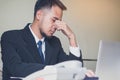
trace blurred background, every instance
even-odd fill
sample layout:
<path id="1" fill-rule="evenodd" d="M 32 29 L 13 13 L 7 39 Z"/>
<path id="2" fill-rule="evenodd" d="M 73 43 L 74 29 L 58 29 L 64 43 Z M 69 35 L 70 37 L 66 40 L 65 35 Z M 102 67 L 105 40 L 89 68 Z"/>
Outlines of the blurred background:
<path id="1" fill-rule="evenodd" d="M 82 53 L 84 61 L 84 66 L 91 70 L 95 71 L 97 58 L 99 46 L 99 42 L 100 40 L 111 41 L 120 41 L 120 0 L 61 0 L 67 7 L 68 11 L 64 11 L 63 19 L 70 27 L 74 32 L 76 35 L 77 41 L 82 51 Z M 8 30 L 15 29 L 22 29 L 27 23 L 31 23 L 33 21 L 34 5 L 36 1 L 37 0 L 0 0 L 0 36 L 1 36 L 3 32 Z M 62 43 L 64 49 L 67 54 L 69 52 L 68 47 L 69 46 L 67 38 L 61 33 L 60 32 L 56 32 L 55 35 L 59 37 Z M 2 63 L 0 63 L 0 68 L 2 68 Z"/>

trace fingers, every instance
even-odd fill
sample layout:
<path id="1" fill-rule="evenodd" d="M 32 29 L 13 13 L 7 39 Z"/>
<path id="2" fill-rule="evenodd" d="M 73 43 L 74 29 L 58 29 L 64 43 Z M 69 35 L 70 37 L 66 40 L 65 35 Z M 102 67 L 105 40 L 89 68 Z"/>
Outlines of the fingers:
<path id="1" fill-rule="evenodd" d="M 89 70 L 88 70 L 86 74 L 88 77 L 95 77 L 95 75 L 93 71 Z"/>
<path id="2" fill-rule="evenodd" d="M 63 33 L 64 34 L 68 37 L 72 34 L 74 33 L 72 31 L 65 22 L 58 20 L 55 21 L 55 26 L 58 31 L 62 31 Z"/>
<path id="3" fill-rule="evenodd" d="M 58 20 L 56 20 L 55 23 L 56 29 L 59 31 L 64 30 L 66 27 L 66 23 L 62 21 Z"/>

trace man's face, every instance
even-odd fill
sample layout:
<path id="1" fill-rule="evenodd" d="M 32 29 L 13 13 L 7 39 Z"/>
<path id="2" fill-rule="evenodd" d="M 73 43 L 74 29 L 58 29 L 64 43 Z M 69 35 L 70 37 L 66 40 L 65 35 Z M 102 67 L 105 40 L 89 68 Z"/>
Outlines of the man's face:
<path id="1" fill-rule="evenodd" d="M 61 20 L 62 16 L 62 11 L 58 6 L 54 6 L 50 9 L 47 9 L 43 11 L 43 13 L 41 17 L 41 19 L 39 23 L 40 23 L 39 28 L 40 32 L 43 37 L 50 37 L 54 35 L 52 34 L 54 34 L 56 30 L 55 21 L 57 20 Z"/>

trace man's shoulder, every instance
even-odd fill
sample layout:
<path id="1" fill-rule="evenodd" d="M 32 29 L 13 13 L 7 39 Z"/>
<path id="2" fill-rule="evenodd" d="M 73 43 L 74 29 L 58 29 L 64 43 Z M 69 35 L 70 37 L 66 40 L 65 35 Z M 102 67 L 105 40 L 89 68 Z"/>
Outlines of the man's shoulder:
<path id="1" fill-rule="evenodd" d="M 17 39 L 20 34 L 21 34 L 21 30 L 8 30 L 10 31 L 6 31 L 2 34 L 1 39 L 1 40 L 4 39 L 13 39 L 11 38 Z"/>
<path id="2" fill-rule="evenodd" d="M 6 31 L 1 35 L 4 36 L 13 36 L 20 33 L 21 30 L 8 30 L 10 31 Z"/>
<path id="3" fill-rule="evenodd" d="M 26 32 L 29 28 L 27 27 L 31 24 L 29 23 L 26 25 L 27 26 L 22 29 L 17 29 L 5 31 L 2 35 L 2 37 L 7 36 L 7 37 L 11 36 L 15 37 L 13 36 L 18 36 L 22 34 L 24 31 L 25 30 Z"/>

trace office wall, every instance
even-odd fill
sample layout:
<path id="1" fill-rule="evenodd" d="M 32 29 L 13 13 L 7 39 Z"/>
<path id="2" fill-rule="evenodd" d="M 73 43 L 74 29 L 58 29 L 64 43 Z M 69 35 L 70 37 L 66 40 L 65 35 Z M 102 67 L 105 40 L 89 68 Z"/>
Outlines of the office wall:
<path id="1" fill-rule="evenodd" d="M 77 41 L 81 48 L 83 53 L 83 58 L 96 59 L 97 57 L 99 42 L 101 40 L 105 40 L 120 41 L 120 0 L 62 0 L 66 5 L 68 8 L 68 10 L 64 12 L 63 20 L 71 27 L 76 35 Z M 27 23 L 32 22 L 33 18 L 33 10 L 34 4 L 36 0 L 0 0 L 0 36 L 4 31 L 12 29 L 19 29 L 23 28 L 26 24 Z M 55 35 L 59 37 L 61 40 L 64 48 L 67 53 L 68 51 L 68 44 L 69 42 L 65 39 L 68 39 L 59 32 L 56 32 Z M 90 69 L 95 70 L 95 68 L 96 62 L 86 62 L 85 60 L 85 66 Z"/>
<path id="2" fill-rule="evenodd" d="M 63 0 L 66 5 L 68 6 L 68 10 L 64 15 L 64 19 L 70 26 L 74 31 L 76 35 L 78 42 L 79 43 L 83 53 L 83 58 L 95 59 L 97 58 L 99 43 L 100 40 L 120 41 L 120 0 Z M 94 61 L 85 61 L 85 66 L 93 70 L 95 70 L 96 62 Z M 64 44 L 66 43 L 65 41 Z"/>

